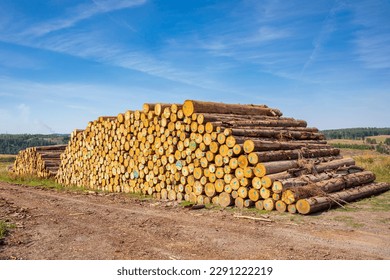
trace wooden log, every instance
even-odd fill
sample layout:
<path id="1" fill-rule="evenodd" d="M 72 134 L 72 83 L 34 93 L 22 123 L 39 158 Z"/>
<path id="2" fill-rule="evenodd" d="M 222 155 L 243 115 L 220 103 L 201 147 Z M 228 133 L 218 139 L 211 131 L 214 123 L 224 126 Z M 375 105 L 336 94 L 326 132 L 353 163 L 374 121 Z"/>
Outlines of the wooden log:
<path id="1" fill-rule="evenodd" d="M 291 118 L 287 118 L 281 117 L 277 118 L 268 116 L 260 115 L 251 115 L 249 119 L 246 114 L 240 114 L 238 115 L 234 114 L 230 114 L 202 113 L 204 122 L 213 122 L 217 126 L 232 127 L 230 128 L 238 127 L 236 128 L 245 127 L 261 127 L 283 128 L 287 127 L 292 128 L 306 128 L 307 122 L 303 120 L 298 120 Z M 313 129 L 313 131 L 317 129 Z"/>
<path id="2" fill-rule="evenodd" d="M 263 152 L 249 153 L 253 157 L 256 155 L 258 159 L 258 162 L 268 162 L 272 161 L 291 160 L 305 158 L 316 158 L 321 157 L 336 156 L 340 154 L 340 150 L 336 148 L 318 149 L 311 149 L 301 148 L 303 149 L 287 150 L 272 150 Z"/>
<path id="3" fill-rule="evenodd" d="M 244 140 L 243 147 L 244 152 L 248 154 L 252 152 L 266 151 L 275 150 L 294 150 L 303 148 L 312 149 L 320 149 L 331 148 L 331 146 L 327 145 L 325 141 L 318 140 L 312 141 L 292 141 L 286 142 L 278 141 L 256 140 L 249 140 L 241 139 Z M 240 139 L 237 139 L 238 144 Z"/>
<path id="4" fill-rule="evenodd" d="M 244 137 L 249 138 L 271 138 L 279 140 L 324 140 L 325 138 L 323 134 L 321 133 L 307 131 L 287 130 L 264 129 L 258 128 L 233 128 L 229 130 L 231 131 L 231 135 Z"/>
<path id="5" fill-rule="evenodd" d="M 297 212 L 296 205 L 297 204 L 291 204 L 287 206 L 287 209 L 289 213 L 294 214 Z"/>
<path id="6" fill-rule="evenodd" d="M 286 179 L 283 179 L 276 181 L 273 182 L 273 191 L 275 192 L 279 192 L 284 189 L 289 188 L 297 187 L 307 185 L 311 183 L 314 183 L 319 182 L 324 180 L 328 180 L 335 177 L 339 177 L 342 175 L 335 173 L 321 173 L 316 175 L 312 174 L 306 174 L 299 177 L 290 178 Z"/>
<path id="7" fill-rule="evenodd" d="M 34 147 L 34 148 L 37 152 L 46 151 L 51 151 L 55 150 L 60 151 L 66 150 L 64 149 L 68 146 L 66 145 L 50 145 L 48 146 L 44 146 Z"/>
<path id="8" fill-rule="evenodd" d="M 223 192 L 219 194 L 218 202 L 221 207 L 225 208 L 234 204 L 234 201 L 232 197 L 229 193 Z"/>
<path id="9" fill-rule="evenodd" d="M 273 199 L 272 198 L 268 198 L 263 201 L 264 210 L 271 211 L 275 208 L 275 203 Z"/>
<path id="10" fill-rule="evenodd" d="M 285 203 L 290 204 L 302 199 L 315 196 L 320 196 L 329 193 L 337 192 L 346 189 L 373 182 L 375 179 L 375 174 L 369 171 L 363 171 L 363 172 L 351 174 L 322 181 L 308 185 L 300 187 L 296 187 L 287 189 L 283 194 L 282 198 Z"/>
<path id="11" fill-rule="evenodd" d="M 343 158 L 341 159 L 340 159 L 328 162 L 321 163 L 315 166 L 314 171 L 318 173 L 328 171 L 335 170 L 343 167 L 355 165 L 355 161 L 351 158 Z"/>
<path id="12" fill-rule="evenodd" d="M 207 113 L 211 112 L 223 114 L 233 114 L 256 115 L 277 116 L 281 116 L 283 114 L 279 110 L 270 108 L 264 105 L 249 105 L 233 104 L 229 104 L 213 102 L 209 102 L 190 100 L 186 100 L 183 105 L 183 111 L 185 116 L 190 116 L 194 113 Z"/>
<path id="13" fill-rule="evenodd" d="M 282 213 L 286 212 L 287 209 L 287 205 L 281 200 L 277 200 L 275 203 L 275 207 L 278 212 Z"/>
<path id="14" fill-rule="evenodd" d="M 255 202 L 255 208 L 259 210 L 263 210 L 264 209 L 263 200 L 259 200 Z"/>
<path id="15" fill-rule="evenodd" d="M 262 173 L 264 174 L 263 176 L 266 174 L 271 174 L 278 173 L 294 168 L 298 168 L 301 164 L 301 163 L 295 160 L 287 160 L 283 161 L 279 161 L 269 162 L 260 163 L 256 166 L 264 170 Z"/>
<path id="16" fill-rule="evenodd" d="M 310 198 L 302 199 L 297 202 L 296 207 L 300 214 L 309 214 L 321 211 L 325 211 L 335 206 L 336 206 L 364 198 L 379 194 L 390 190 L 390 184 L 386 183 L 374 183 L 360 186 L 350 189 L 333 193 L 326 196 L 318 196 Z"/>

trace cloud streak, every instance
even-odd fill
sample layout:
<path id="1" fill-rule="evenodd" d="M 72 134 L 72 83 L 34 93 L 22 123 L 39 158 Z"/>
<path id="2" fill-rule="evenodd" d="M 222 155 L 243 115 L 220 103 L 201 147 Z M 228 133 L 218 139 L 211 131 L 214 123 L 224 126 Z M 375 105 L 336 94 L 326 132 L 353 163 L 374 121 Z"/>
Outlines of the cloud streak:
<path id="1" fill-rule="evenodd" d="M 71 27 L 75 25 L 79 22 L 88 19 L 97 15 L 106 13 L 118 10 L 130 8 L 137 6 L 143 5 L 147 0 L 92 0 L 92 3 L 87 3 L 81 4 L 69 10 L 67 14 L 63 18 L 50 20 L 50 21 L 39 24 L 29 29 L 25 33 L 28 35 L 38 36 L 42 36 L 50 33 L 56 31 L 64 29 Z"/>

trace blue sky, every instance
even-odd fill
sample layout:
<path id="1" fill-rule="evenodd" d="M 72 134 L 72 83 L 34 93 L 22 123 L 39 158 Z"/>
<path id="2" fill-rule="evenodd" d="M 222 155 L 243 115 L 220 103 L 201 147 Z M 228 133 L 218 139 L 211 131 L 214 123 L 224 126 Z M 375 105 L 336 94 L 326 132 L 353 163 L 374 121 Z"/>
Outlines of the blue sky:
<path id="1" fill-rule="evenodd" d="M 186 99 L 194 99 L 238 103 L 266 104 L 280 109 L 284 116 L 307 120 L 308 125 L 322 129 L 375 126 L 379 127 L 390 126 L 390 6 L 389 0 L 283 1 L 269 0 L 223 1 L 195 0 L 191 1 L 157 0 L 12 0 L 0 0 L 0 133 L 70 133 L 73 129 L 86 127 L 87 123 L 102 115 L 115 115 L 129 109 L 140 109 L 145 102 L 181 103 Z"/>

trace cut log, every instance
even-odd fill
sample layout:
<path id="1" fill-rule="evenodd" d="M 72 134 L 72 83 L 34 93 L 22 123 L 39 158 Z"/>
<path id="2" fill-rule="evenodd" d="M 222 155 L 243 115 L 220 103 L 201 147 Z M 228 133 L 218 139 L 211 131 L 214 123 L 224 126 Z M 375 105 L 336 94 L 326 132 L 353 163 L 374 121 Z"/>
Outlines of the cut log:
<path id="1" fill-rule="evenodd" d="M 330 209 L 332 207 L 349 202 L 379 194 L 390 190 L 390 184 L 386 183 L 374 183 L 366 185 L 360 186 L 350 189 L 343 191 L 330 194 L 327 196 L 318 196 L 306 199 L 302 199 L 297 202 L 296 207 L 300 214 L 309 214 L 321 211 L 325 211 Z"/>
<path id="2" fill-rule="evenodd" d="M 321 181 L 319 182 L 304 186 L 291 188 L 283 192 L 282 198 L 285 203 L 290 204 L 302 199 L 310 197 L 319 196 L 329 193 L 337 192 L 345 189 L 373 182 L 375 179 L 375 174 L 369 171 L 363 171 L 363 172 L 351 174 L 344 176 Z"/>
<path id="3" fill-rule="evenodd" d="M 355 165 L 355 163 L 354 159 L 350 158 L 343 158 L 341 159 L 340 159 L 328 162 L 321 163 L 315 166 L 314 170 L 319 173 L 322 172 L 334 170 L 343 167 Z"/>
<path id="4" fill-rule="evenodd" d="M 266 162 L 258 164 L 257 167 L 262 166 L 259 168 L 263 168 L 264 169 L 264 173 L 263 177 L 266 173 L 267 175 L 271 174 L 278 173 L 294 168 L 298 168 L 301 164 L 301 163 L 295 160 L 288 160 L 284 161 Z"/>
<path id="5" fill-rule="evenodd" d="M 305 158 L 316 158 L 321 157 L 336 156 L 340 154 L 340 150 L 335 148 L 319 149 L 309 149 L 301 148 L 303 149 L 287 150 L 272 150 L 264 152 L 258 152 L 248 154 L 253 156 L 254 153 L 257 157 L 259 162 L 281 161 L 282 160 L 291 160 Z"/>
<path id="6" fill-rule="evenodd" d="M 229 193 L 223 192 L 222 191 L 219 196 L 218 202 L 221 207 L 225 208 L 234 204 L 234 201 L 232 197 Z"/>
<path id="7" fill-rule="evenodd" d="M 231 135 L 244 137 L 249 138 L 271 138 L 279 140 L 292 140 L 290 139 L 299 140 L 324 140 L 325 138 L 323 134 L 314 132 L 303 131 L 299 131 L 293 130 L 295 131 L 283 130 L 265 129 L 253 128 L 230 128 Z"/>
<path id="8" fill-rule="evenodd" d="M 270 108 L 264 105 L 251 105 L 229 104 L 213 102 L 209 102 L 190 100 L 186 100 L 183 105 L 183 111 L 185 116 L 190 116 L 194 113 L 206 113 L 211 112 L 223 114 L 232 114 L 255 115 L 280 116 L 283 114 L 279 110 Z"/>
<path id="9" fill-rule="evenodd" d="M 326 144 L 326 141 L 319 140 L 309 141 L 310 140 L 304 141 L 292 141 L 286 142 L 278 141 L 256 140 L 248 140 L 242 139 L 244 141 L 243 146 L 244 152 L 248 154 L 252 152 L 264 151 L 277 150 L 294 150 L 303 148 L 312 149 L 324 149 L 328 148 L 331 149 L 332 147 Z M 240 139 L 237 139 L 237 143 L 239 143 Z"/>
<path id="10" fill-rule="evenodd" d="M 282 128 L 291 127 L 302 128 L 306 128 L 307 122 L 303 120 L 297 120 L 292 118 L 288 118 L 280 117 L 278 118 L 260 115 L 251 115 L 249 119 L 247 115 L 236 115 L 232 114 L 228 115 L 224 114 L 206 113 L 202 113 L 205 122 L 214 122 L 216 126 L 237 127 L 235 128 L 246 127 L 263 127 Z"/>

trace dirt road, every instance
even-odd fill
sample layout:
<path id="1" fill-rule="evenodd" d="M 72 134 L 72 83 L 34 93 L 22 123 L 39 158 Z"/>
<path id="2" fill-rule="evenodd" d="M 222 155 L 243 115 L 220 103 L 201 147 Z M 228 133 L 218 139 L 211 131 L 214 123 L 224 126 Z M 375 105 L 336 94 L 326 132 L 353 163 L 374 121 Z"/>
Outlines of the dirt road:
<path id="1" fill-rule="evenodd" d="M 59 191 L 40 188 L 12 185 L 0 182 L 0 220 L 8 220 L 17 226 L 0 246 L 0 259 L 188 259 L 390 259 L 390 220 L 388 212 L 375 212 L 362 209 L 352 212 L 332 211 L 309 217 L 288 214 L 270 213 L 269 217 L 273 222 L 264 222 L 233 217 L 237 214 L 259 216 L 259 213 L 217 209 L 190 210 L 171 203 L 136 199 L 124 194 L 103 194 Z"/>

